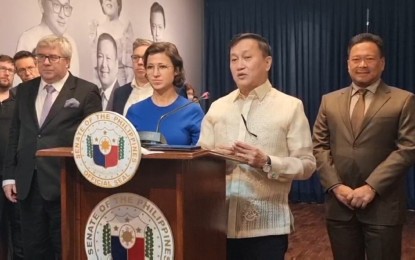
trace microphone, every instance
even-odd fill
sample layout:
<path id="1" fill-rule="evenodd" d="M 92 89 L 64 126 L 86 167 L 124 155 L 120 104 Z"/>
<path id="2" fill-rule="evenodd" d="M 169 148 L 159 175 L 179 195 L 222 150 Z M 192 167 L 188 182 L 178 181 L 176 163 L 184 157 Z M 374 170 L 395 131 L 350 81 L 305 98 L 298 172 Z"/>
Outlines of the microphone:
<path id="1" fill-rule="evenodd" d="M 209 99 L 210 94 L 208 93 L 210 92 L 204 92 L 199 98 L 195 98 L 187 103 L 172 110 L 162 115 L 159 119 L 156 126 L 156 130 L 155 132 L 151 131 L 140 131 L 138 132 L 142 146 L 147 147 L 153 145 L 163 144 L 167 144 L 167 142 L 164 136 L 160 132 L 160 128 L 161 124 L 165 119 L 174 114 L 189 106 L 194 103 L 199 103 L 200 100 L 204 100 Z"/>

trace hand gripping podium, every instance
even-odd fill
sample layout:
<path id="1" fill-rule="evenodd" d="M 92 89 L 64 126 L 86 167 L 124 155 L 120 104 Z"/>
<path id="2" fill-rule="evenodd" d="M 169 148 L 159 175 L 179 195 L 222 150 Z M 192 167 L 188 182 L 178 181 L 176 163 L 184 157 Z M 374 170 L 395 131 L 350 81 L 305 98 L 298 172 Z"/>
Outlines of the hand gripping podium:
<path id="1" fill-rule="evenodd" d="M 72 153 L 72 148 L 54 148 L 38 151 L 37 156 L 62 157 L 61 186 L 62 227 L 62 257 L 67 260 L 80 259 L 87 259 L 85 239 L 85 229 L 89 216 L 98 203 L 108 196 L 119 193 L 134 193 L 146 198 L 154 203 L 163 213 L 171 228 L 174 240 L 174 256 L 165 259 L 190 260 L 199 259 L 214 260 L 226 259 L 226 236 L 227 214 L 225 202 L 226 189 L 225 170 L 225 160 L 231 158 L 206 150 L 198 150 L 191 152 L 179 152 L 173 151 L 147 155 L 143 156 L 137 172 L 131 180 L 121 186 L 109 189 L 98 187 L 92 184 L 81 175 L 75 164 Z"/>

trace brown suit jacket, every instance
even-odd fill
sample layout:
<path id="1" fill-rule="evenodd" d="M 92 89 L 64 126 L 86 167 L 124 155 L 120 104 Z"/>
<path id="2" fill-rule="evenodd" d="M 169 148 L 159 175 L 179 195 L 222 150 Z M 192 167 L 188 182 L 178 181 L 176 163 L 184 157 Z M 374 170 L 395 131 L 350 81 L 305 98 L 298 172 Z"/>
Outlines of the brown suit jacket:
<path id="1" fill-rule="evenodd" d="M 349 209 L 336 199 L 332 192 L 326 192 L 326 218 L 336 220 L 350 220 L 355 213 L 359 221 L 369 224 L 382 225 L 394 225 L 403 223 L 405 219 L 406 203 L 405 183 L 407 170 L 415 162 L 415 99 L 414 94 L 404 90 L 389 86 L 381 82 L 367 111 L 360 131 L 355 138 L 352 131 L 349 112 L 351 95 L 351 86 L 342 89 L 323 96 L 318 115 L 314 126 L 313 137 L 314 153 L 316 160 L 321 182 L 326 191 L 336 184 L 342 183 L 354 189 L 367 183 L 377 191 L 376 197 L 366 208 L 353 211 Z"/>

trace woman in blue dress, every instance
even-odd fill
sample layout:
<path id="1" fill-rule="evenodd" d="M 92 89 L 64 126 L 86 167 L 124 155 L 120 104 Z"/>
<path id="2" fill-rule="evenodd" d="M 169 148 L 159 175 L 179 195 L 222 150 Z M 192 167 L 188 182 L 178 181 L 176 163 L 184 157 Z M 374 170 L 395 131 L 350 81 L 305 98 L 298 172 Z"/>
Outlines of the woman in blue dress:
<path id="1" fill-rule="evenodd" d="M 138 131 L 160 132 L 165 138 L 168 145 L 195 145 L 199 138 L 201 122 L 204 116 L 204 113 L 199 104 L 191 101 L 177 94 L 175 86 L 182 86 L 185 80 L 183 61 L 175 45 L 168 42 L 157 42 L 149 46 L 144 55 L 144 64 L 146 71 L 147 77 L 154 90 L 153 95 L 146 99 L 131 106 L 126 115 Z"/>

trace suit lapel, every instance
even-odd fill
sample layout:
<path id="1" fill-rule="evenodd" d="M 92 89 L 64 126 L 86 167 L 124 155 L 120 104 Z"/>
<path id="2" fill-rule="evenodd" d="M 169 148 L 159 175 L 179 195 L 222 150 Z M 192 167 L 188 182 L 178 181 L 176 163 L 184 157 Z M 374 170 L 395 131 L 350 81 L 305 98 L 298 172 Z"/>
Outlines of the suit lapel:
<path id="1" fill-rule="evenodd" d="M 349 136 L 352 140 L 354 138 L 350 119 L 350 108 L 351 90 L 351 86 L 348 87 L 343 89 L 340 96 L 338 104 L 339 108 L 339 112 L 344 124 L 346 127 Z"/>
<path id="2" fill-rule="evenodd" d="M 66 100 L 73 96 L 73 90 L 74 90 L 76 86 L 75 82 L 75 78 L 70 74 L 68 78 L 64 84 L 60 92 L 52 106 L 41 128 L 42 129 L 53 119 L 64 106 Z"/>
<path id="3" fill-rule="evenodd" d="M 378 87 L 375 93 L 372 101 L 369 108 L 368 109 L 363 120 L 361 129 L 360 130 L 358 136 L 359 136 L 362 131 L 368 124 L 374 116 L 381 108 L 390 98 L 390 89 L 382 82 L 381 82 Z"/>
<path id="4" fill-rule="evenodd" d="M 36 125 L 39 129 L 39 124 L 37 115 L 36 104 L 36 100 L 38 95 L 40 84 L 40 77 L 39 77 L 35 79 L 34 79 L 32 84 L 29 86 L 28 87 L 28 91 L 29 91 L 27 104 L 28 106 L 28 110 L 34 123 L 34 125 Z"/>

